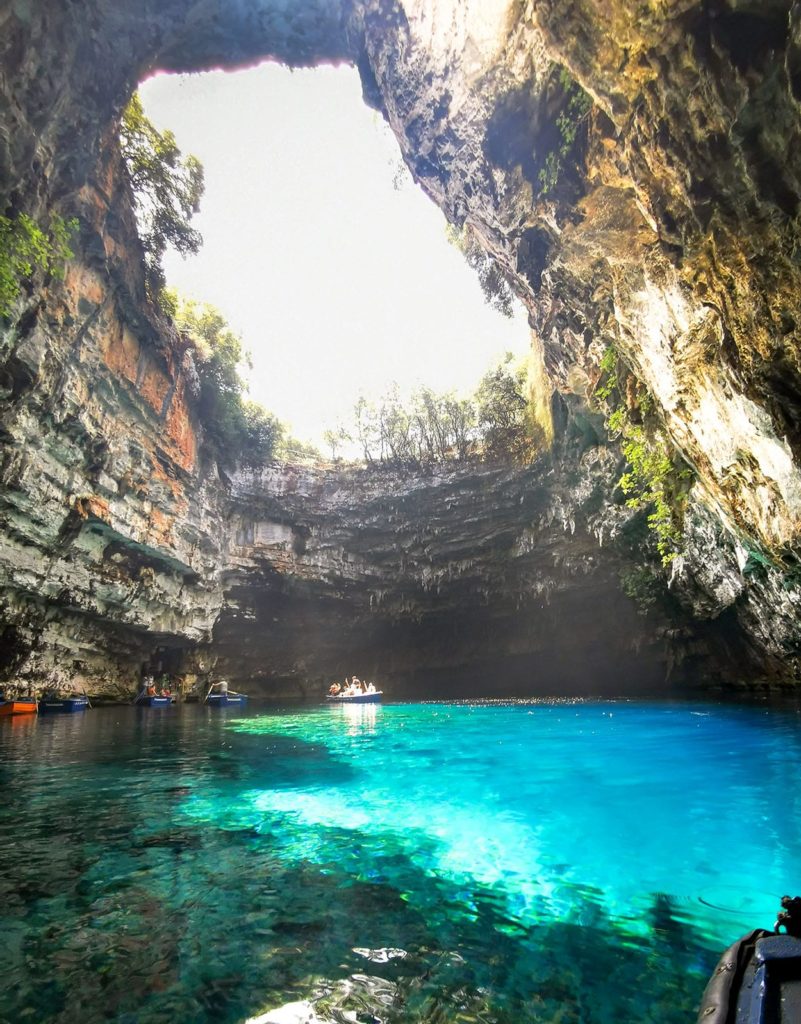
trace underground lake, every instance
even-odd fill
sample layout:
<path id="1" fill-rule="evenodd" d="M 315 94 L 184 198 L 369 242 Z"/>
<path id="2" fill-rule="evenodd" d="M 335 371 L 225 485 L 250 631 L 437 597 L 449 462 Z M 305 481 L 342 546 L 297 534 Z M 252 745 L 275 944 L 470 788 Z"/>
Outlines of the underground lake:
<path id="1" fill-rule="evenodd" d="M 681 1022 L 693 1019 L 706 981 L 722 949 L 752 927 L 771 927 L 781 895 L 796 884 L 801 842 L 801 812 L 793 779 L 801 748 L 798 708 L 674 701 L 538 700 L 260 708 L 233 714 L 189 705 L 163 709 L 99 708 L 79 715 L 12 718 L 0 723 L 1 1021 L 44 1024 L 309 1022 Z"/>

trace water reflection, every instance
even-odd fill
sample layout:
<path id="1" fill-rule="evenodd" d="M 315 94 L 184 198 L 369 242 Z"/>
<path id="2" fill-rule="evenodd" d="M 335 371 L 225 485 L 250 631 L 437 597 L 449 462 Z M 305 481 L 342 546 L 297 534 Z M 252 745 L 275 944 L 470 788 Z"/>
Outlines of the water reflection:
<path id="1" fill-rule="evenodd" d="M 381 710 L 381 704 L 356 704 L 348 705 L 344 704 L 331 710 L 336 714 L 339 713 L 345 726 L 346 734 L 352 737 L 364 734 L 369 735 L 374 735 Z"/>

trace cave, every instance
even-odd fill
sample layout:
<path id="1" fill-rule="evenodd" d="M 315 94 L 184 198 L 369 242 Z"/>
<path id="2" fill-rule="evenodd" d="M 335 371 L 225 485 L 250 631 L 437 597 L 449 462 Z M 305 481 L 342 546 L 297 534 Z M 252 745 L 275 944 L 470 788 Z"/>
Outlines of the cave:
<path id="1" fill-rule="evenodd" d="M 594 11 L 573 35 L 570 13 L 557 33 L 553 13 L 526 29 L 509 4 L 463 5 L 456 29 L 443 35 L 403 4 L 228 2 L 206 6 L 182 0 L 132 16 L 120 2 L 96 0 L 84 11 L 65 1 L 44 12 L 24 3 L 6 4 L 2 14 L 7 117 L 0 166 L 6 216 L 76 216 L 80 226 L 64 279 L 34 274 L 5 320 L 2 496 L 4 627 L 26 657 L 7 658 L 8 669 L 35 683 L 65 664 L 80 664 L 90 690 L 122 695 L 160 647 L 179 651 L 187 678 L 251 678 L 263 696 L 309 696 L 350 661 L 416 692 L 428 666 L 443 689 L 526 690 L 546 664 L 565 691 L 793 685 L 797 629 L 792 558 L 799 522 L 800 472 L 779 429 L 794 421 L 797 349 L 784 315 L 779 336 L 774 309 L 791 305 L 795 278 L 787 233 L 766 206 L 766 172 L 777 160 L 774 136 L 746 130 L 733 113 L 779 103 L 786 131 L 797 131 L 791 86 L 762 71 L 761 54 L 791 46 L 778 7 L 750 49 L 738 15 L 714 20 L 718 108 L 688 120 L 673 102 L 682 85 L 669 81 L 660 98 L 652 69 L 700 62 L 706 42 L 669 18 L 641 29 L 639 64 L 649 82 L 635 98 L 625 72 L 612 79 Z M 204 461 L 201 424 L 182 342 L 147 295 L 137 234 L 116 138 L 120 113 L 137 83 L 155 72 L 244 67 L 268 59 L 296 68 L 343 62 L 358 68 L 366 101 L 388 120 L 415 181 L 456 226 L 470 225 L 524 302 L 558 415 L 554 444 L 532 466 L 506 472 L 490 466 L 421 478 L 405 473 L 343 475 L 288 466 L 262 474 L 218 474 Z M 693 474 L 681 552 L 665 569 L 616 488 L 623 464 L 594 396 L 609 346 L 656 410 L 657 435 Z M 536 38 L 536 60 L 511 74 L 493 55 L 500 40 L 525 50 Z M 725 118 L 744 159 L 735 166 L 704 162 L 719 144 Z M 543 189 L 536 172 L 549 152 L 564 164 L 564 187 Z M 781 208 L 793 216 L 797 179 L 789 162 L 782 177 Z M 643 574 L 658 581 L 658 598 L 645 597 L 629 582 Z M 757 550 L 764 573 L 743 576 L 743 550 Z M 740 646 L 715 625 L 723 614 L 739 622 Z M 568 126 L 569 98 L 581 94 L 579 127 Z M 735 240 L 747 237 L 763 256 L 750 262 Z M 681 187 L 681 163 L 706 187 Z M 729 197 L 710 220 L 709 196 Z M 739 360 L 719 357 L 721 335 Z M 85 636 L 75 657 L 75 616 Z M 682 248 L 660 241 L 683 235 Z"/>
<path id="2" fill-rule="evenodd" d="M 801 848 L 801 814 L 794 799 L 801 644 L 801 468 L 798 441 L 801 369 L 799 6 L 789 0 L 700 0 L 635 6 L 616 0 L 146 0 L 0 0 L 0 437 L 0 894 L 7 917 L 0 1019 L 69 1022 L 194 1020 L 206 1024 L 608 1021 L 656 1023 L 722 1019 L 741 972 L 730 970 L 738 934 L 786 950 L 780 975 L 801 963 L 791 890 Z M 265 60 L 300 69 L 346 63 L 359 71 L 365 103 L 388 122 L 413 181 L 523 302 L 531 332 L 530 457 L 411 463 L 223 462 L 210 443 L 194 349 L 149 282 L 118 130 L 136 85 L 156 73 L 246 68 Z M 64 259 L 23 258 L 6 274 L 15 231 L 33 242 L 76 219 Z M 364 707 L 324 700 L 330 681 L 354 673 L 383 687 Z M 56 717 L 36 696 L 64 689 L 109 706 Z M 235 710 L 208 701 L 213 686 L 241 700 Z M 158 695 L 150 678 L 162 675 L 175 689 Z M 142 683 L 150 704 L 126 706 Z"/>

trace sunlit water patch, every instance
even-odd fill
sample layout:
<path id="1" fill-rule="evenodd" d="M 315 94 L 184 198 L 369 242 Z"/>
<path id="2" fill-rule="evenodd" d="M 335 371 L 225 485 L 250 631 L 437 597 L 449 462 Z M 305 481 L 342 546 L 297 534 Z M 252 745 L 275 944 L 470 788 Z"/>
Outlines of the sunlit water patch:
<path id="1" fill-rule="evenodd" d="M 337 707 L 231 717 L 197 708 L 140 711 L 117 709 L 61 718 L 0 723 L 0 914 L 0 1021 L 148 1023 L 152 1022 L 449 1021 L 671 1022 L 688 1021 L 721 948 L 750 927 L 771 925 L 782 893 L 800 888 L 801 812 L 793 781 L 801 743 L 796 713 L 680 704 L 538 703 Z"/>

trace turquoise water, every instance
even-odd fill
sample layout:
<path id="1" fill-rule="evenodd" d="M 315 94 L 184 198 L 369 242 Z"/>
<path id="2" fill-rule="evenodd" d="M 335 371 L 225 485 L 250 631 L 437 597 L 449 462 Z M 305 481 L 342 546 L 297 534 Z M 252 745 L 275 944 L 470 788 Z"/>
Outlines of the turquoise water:
<path id="1" fill-rule="evenodd" d="M 549 1022 L 567 1024 L 691 1021 L 706 980 L 722 948 L 751 927 L 772 925 L 782 893 L 801 891 L 801 800 L 795 778 L 801 755 L 801 721 L 795 712 L 709 705 L 585 703 L 383 705 L 233 715 L 192 707 L 159 710 L 103 709 L 81 715 L 0 722 L 0 1022 L 38 1024 L 268 1022 Z"/>

